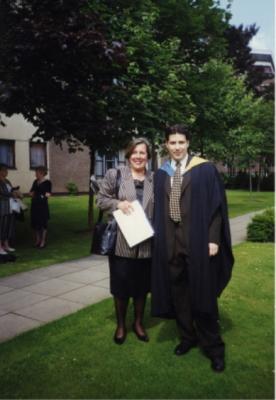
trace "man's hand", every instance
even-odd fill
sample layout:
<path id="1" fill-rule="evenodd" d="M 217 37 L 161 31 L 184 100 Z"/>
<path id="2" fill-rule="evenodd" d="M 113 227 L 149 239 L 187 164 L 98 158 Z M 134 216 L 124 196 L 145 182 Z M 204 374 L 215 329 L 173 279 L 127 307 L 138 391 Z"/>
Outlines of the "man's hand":
<path id="1" fill-rule="evenodd" d="M 210 243 L 208 244 L 209 248 L 209 256 L 214 256 L 218 253 L 219 247 L 217 244 L 214 243 Z"/>

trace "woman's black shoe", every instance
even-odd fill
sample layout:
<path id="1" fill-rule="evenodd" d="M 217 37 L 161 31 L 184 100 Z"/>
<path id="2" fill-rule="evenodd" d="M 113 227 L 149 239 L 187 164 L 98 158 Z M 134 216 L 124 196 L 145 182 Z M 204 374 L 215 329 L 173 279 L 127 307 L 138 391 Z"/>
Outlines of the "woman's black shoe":
<path id="1" fill-rule="evenodd" d="M 142 334 L 144 335 L 139 334 L 136 329 L 134 322 L 132 326 L 133 331 L 136 335 L 138 339 L 145 342 L 149 342 L 149 338 L 147 334 Z"/>
<path id="2" fill-rule="evenodd" d="M 127 334 L 127 332 L 125 331 L 123 336 L 118 337 L 116 334 L 117 333 L 117 329 L 116 331 L 113 338 L 115 343 L 119 345 L 123 344 L 126 338 Z"/>

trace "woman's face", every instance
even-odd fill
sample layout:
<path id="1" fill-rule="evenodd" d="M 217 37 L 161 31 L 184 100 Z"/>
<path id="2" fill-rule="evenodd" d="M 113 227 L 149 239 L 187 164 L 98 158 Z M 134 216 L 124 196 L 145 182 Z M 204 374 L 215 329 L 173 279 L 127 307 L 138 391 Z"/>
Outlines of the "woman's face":
<path id="1" fill-rule="evenodd" d="M 148 160 L 147 148 L 145 144 L 141 142 L 141 144 L 136 145 L 130 157 L 129 156 L 129 161 L 131 169 L 138 172 L 139 171 L 144 171 L 146 167 Z"/>
<path id="2" fill-rule="evenodd" d="M 36 178 L 40 180 L 43 179 L 44 175 L 45 174 L 41 171 L 37 170 L 35 172 Z"/>
<path id="3" fill-rule="evenodd" d="M 0 179 L 2 179 L 2 180 L 6 178 L 8 174 L 8 170 L 5 168 L 4 168 L 0 170 Z"/>

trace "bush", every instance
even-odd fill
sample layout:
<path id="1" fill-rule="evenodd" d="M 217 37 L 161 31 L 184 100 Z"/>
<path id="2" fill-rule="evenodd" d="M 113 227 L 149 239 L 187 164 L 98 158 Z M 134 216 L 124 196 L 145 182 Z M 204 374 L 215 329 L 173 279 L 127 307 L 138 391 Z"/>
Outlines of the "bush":
<path id="1" fill-rule="evenodd" d="M 73 182 L 69 182 L 66 184 L 66 188 L 69 194 L 72 195 L 77 195 L 78 193 L 78 189 L 77 185 Z"/>
<path id="2" fill-rule="evenodd" d="M 274 242 L 274 209 L 272 208 L 266 210 L 261 214 L 254 216 L 251 223 L 247 226 L 247 240 L 254 242 Z"/>

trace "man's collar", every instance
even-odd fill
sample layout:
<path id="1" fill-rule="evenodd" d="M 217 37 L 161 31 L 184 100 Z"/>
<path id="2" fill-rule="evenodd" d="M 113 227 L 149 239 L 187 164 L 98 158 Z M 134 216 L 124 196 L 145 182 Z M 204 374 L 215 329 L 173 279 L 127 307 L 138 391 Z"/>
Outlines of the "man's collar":
<path id="1" fill-rule="evenodd" d="M 186 155 L 181 161 L 180 159 L 181 168 L 184 168 L 187 164 L 188 158 L 188 154 L 186 154 Z M 176 161 L 173 159 L 171 159 L 171 166 L 175 171 L 176 167 Z"/>

